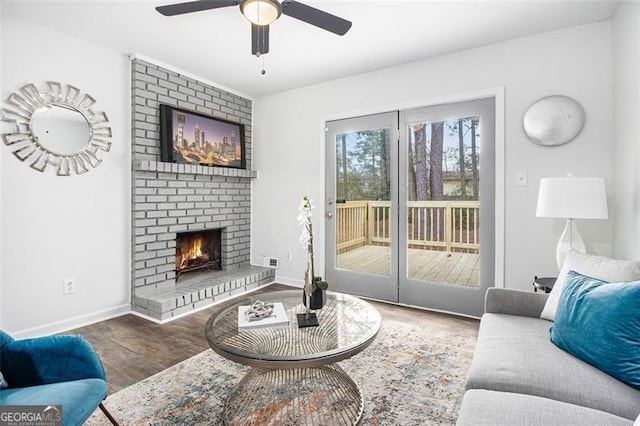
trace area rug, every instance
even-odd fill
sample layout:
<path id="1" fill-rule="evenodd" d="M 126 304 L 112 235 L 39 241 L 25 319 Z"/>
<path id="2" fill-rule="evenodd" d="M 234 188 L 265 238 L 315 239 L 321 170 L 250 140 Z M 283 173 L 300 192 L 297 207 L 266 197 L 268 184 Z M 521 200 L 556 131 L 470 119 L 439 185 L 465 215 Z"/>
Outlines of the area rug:
<path id="1" fill-rule="evenodd" d="M 369 426 L 390 425 L 440 425 L 455 424 L 464 388 L 465 379 L 473 354 L 476 339 L 415 324 L 410 325 L 391 320 L 383 320 L 381 330 L 375 342 L 361 353 L 339 364 L 360 387 L 364 398 L 364 413 L 360 424 Z M 142 381 L 109 396 L 104 404 L 122 425 L 217 425 L 222 423 L 221 414 L 225 397 L 249 368 L 232 362 L 208 350 Z M 91 425 L 109 425 L 108 420 L 97 410 L 86 424 Z"/>

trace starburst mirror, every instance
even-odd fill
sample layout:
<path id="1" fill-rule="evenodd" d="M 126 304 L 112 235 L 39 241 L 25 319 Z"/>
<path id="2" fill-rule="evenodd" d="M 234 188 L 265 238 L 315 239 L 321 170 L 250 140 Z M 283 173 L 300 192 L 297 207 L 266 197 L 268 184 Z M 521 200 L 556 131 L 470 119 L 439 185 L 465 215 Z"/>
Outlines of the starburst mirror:
<path id="1" fill-rule="evenodd" d="M 107 115 L 103 112 L 97 112 L 93 110 L 96 100 L 89 94 L 82 94 L 81 90 L 70 84 L 63 85 L 59 82 L 47 81 L 45 89 L 41 91 L 32 83 L 25 85 L 6 99 L 7 108 L 2 109 L 2 121 L 10 124 L 13 129 L 2 134 L 4 142 L 18 159 L 28 164 L 33 169 L 44 172 L 48 166 L 57 167 L 57 176 L 69 176 L 73 173 L 82 174 L 99 165 L 102 161 L 98 156 L 98 151 L 109 152 L 111 145 L 110 140 L 112 133 Z"/>

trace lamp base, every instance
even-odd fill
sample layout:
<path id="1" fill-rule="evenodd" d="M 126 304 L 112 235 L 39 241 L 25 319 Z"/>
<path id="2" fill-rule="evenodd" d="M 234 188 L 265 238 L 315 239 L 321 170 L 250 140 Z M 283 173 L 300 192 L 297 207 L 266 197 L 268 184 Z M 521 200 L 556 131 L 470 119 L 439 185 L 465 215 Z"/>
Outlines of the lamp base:
<path id="1" fill-rule="evenodd" d="M 563 232 L 558 242 L 556 250 L 556 259 L 559 270 L 561 270 L 567 255 L 568 251 L 572 249 L 584 253 L 587 251 L 583 240 L 573 219 L 567 219 L 567 221 Z"/>

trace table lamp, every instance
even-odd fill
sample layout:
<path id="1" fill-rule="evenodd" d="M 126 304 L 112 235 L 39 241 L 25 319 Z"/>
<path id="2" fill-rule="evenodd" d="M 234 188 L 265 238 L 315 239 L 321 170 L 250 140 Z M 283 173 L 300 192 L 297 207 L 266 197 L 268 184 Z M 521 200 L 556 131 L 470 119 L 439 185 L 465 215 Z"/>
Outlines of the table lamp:
<path id="1" fill-rule="evenodd" d="M 556 259 L 559 270 L 561 269 L 568 251 L 572 249 L 585 253 L 585 245 L 573 219 L 608 219 L 608 214 L 604 179 L 599 177 L 575 177 L 570 174 L 565 177 L 541 178 L 536 213 L 536 217 L 561 218 L 568 219 L 556 249 Z"/>

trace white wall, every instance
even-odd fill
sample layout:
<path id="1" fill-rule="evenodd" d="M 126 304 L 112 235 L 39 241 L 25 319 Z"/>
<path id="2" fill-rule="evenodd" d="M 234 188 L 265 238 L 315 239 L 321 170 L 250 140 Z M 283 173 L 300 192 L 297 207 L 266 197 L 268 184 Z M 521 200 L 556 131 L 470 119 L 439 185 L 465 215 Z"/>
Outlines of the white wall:
<path id="1" fill-rule="evenodd" d="M 533 275 L 556 275 L 555 246 L 564 224 L 562 220 L 535 218 L 535 209 L 540 178 L 567 174 L 604 176 L 609 187 L 612 175 L 611 114 L 611 22 L 601 22 L 519 39 L 263 97 L 254 101 L 254 166 L 259 172 L 259 178 L 253 182 L 252 261 L 257 263 L 262 255 L 275 256 L 281 259 L 278 275 L 280 281 L 300 282 L 305 268 L 303 251 L 298 242 L 299 229 L 295 221 L 299 199 L 305 193 L 316 201 L 315 221 L 317 235 L 323 235 L 324 167 L 322 119 L 343 117 L 421 104 L 436 98 L 505 86 L 506 230 L 505 283 L 507 287 L 530 290 Z M 541 97 L 553 94 L 569 95 L 579 101 L 586 111 L 586 125 L 575 141 L 559 147 L 540 147 L 530 142 L 523 133 L 521 122 L 523 114 L 530 104 Z M 580 221 L 579 225 L 590 253 L 611 254 L 611 221 Z M 515 173 L 519 170 L 528 170 L 529 186 L 515 187 Z M 319 238 L 316 248 L 318 265 L 323 268 L 324 238 Z M 293 252 L 292 262 L 285 261 L 285 251 Z"/>
<path id="2" fill-rule="evenodd" d="M 94 110 L 107 112 L 113 132 L 111 152 L 102 154 L 103 163 L 86 174 L 59 178 L 53 173 L 41 173 L 32 169 L 4 150 L 1 160 L 2 188 L 2 327 L 19 337 L 43 334 L 66 329 L 124 312 L 129 311 L 130 193 L 130 127 L 129 62 L 125 55 L 24 22 L 5 17 L 2 21 L 2 55 L 3 99 L 26 83 L 32 82 L 42 89 L 47 79 L 72 84 L 95 97 L 97 101 Z M 77 293 L 66 296 L 62 294 L 62 280 L 69 277 L 76 278 Z"/>
<path id="3" fill-rule="evenodd" d="M 640 174 L 638 165 L 640 161 L 640 12 L 640 3 L 620 3 L 612 20 L 613 54 L 613 113 L 614 171 L 615 201 L 611 206 L 611 215 L 614 225 L 614 257 L 640 260 Z"/>

